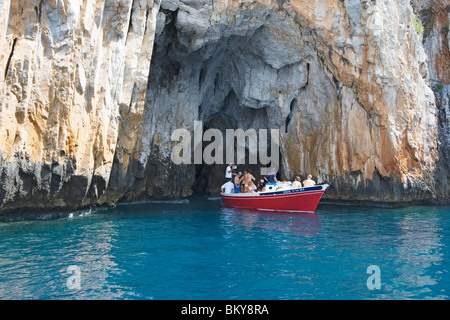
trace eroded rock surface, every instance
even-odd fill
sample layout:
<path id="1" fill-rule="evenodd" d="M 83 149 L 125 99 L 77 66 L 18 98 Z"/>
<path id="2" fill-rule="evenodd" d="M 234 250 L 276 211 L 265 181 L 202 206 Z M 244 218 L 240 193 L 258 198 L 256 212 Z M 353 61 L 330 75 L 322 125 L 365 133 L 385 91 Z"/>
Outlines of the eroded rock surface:
<path id="1" fill-rule="evenodd" d="M 0 199 L 2 210 L 18 208 L 74 208 L 95 203 L 104 192 L 109 182 L 114 155 L 117 150 L 128 146 L 125 136 L 132 140 L 136 132 L 129 132 L 128 128 L 139 123 L 143 108 L 153 43 L 156 17 L 159 7 L 159 1 L 142 1 L 123 0 L 119 1 L 3 1 L 0 5 L 0 70 L 0 172 L 1 176 Z M 117 144 L 119 136 L 121 144 Z"/>
<path id="2" fill-rule="evenodd" d="M 191 195 L 194 190 L 216 194 L 223 181 L 224 165 L 175 165 L 169 157 L 176 142 L 171 141 L 171 133 L 178 128 L 193 130 L 194 121 L 202 121 L 205 129 L 280 129 L 280 177 L 286 179 L 311 173 L 319 183 L 328 182 L 332 186 L 326 194 L 327 199 L 386 202 L 390 203 L 448 201 L 449 164 L 449 94 L 448 15 L 446 1 L 269 1 L 233 1 L 123 0 L 119 1 L 29 1 L 22 3 L 7 1 L 0 4 L 0 179 L 1 211 L 19 208 L 72 208 L 152 198 L 175 198 Z"/>

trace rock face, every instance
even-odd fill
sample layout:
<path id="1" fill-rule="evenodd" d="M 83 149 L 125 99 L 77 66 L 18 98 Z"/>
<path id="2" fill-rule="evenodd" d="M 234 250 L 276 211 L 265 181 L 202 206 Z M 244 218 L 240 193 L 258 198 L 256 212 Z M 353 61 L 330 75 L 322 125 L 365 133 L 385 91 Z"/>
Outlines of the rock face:
<path id="1" fill-rule="evenodd" d="M 117 151 L 128 147 L 136 133 L 125 130 L 138 124 L 142 115 L 154 36 L 156 17 L 159 7 L 159 1 L 54 1 L 2 1 L 0 8 L 0 70 L 0 175 L 0 201 L 3 210 L 18 208 L 72 208 L 93 204 L 104 192 L 109 182 L 114 155 Z"/>
<path id="2" fill-rule="evenodd" d="M 435 93 L 438 119 L 439 125 L 438 130 L 439 156 L 435 172 L 435 180 L 437 187 L 443 195 L 447 194 L 448 200 L 450 192 L 450 187 L 449 183 L 450 179 L 450 104 L 450 53 L 449 49 L 450 41 L 450 33 L 449 29 L 450 23 L 450 3 L 443 1 L 418 1 L 414 3 L 414 8 L 418 15 L 422 20 L 424 25 L 423 36 L 423 43 L 425 51 L 428 57 L 428 65 L 430 84 Z"/>
<path id="3" fill-rule="evenodd" d="M 68 209 L 153 198 L 178 198 L 202 191 L 215 195 L 222 183 L 225 164 L 174 164 L 170 156 L 176 142 L 171 140 L 172 131 L 179 128 L 194 130 L 194 121 L 202 121 L 204 129 L 278 129 L 280 133 L 280 178 L 291 179 L 293 175 L 311 173 L 320 182 L 328 182 L 332 186 L 326 194 L 328 199 L 399 203 L 449 201 L 449 94 L 448 7 L 445 1 L 306 1 L 237 1 L 169 0 L 43 1 L 3 1 L 0 6 L 0 211 L 5 212 L 17 209 Z M 260 168 L 241 164 L 239 169 Z"/>

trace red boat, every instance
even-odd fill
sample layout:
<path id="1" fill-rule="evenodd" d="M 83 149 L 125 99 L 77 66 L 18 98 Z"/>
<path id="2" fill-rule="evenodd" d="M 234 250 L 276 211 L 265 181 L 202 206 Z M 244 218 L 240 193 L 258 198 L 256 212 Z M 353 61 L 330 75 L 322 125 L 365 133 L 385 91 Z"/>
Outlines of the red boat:
<path id="1" fill-rule="evenodd" d="M 296 188 L 288 188 L 276 185 L 272 186 L 268 186 L 268 190 L 263 192 L 249 193 L 221 193 L 223 204 L 228 207 L 263 210 L 274 211 L 301 212 L 307 212 L 311 213 L 315 212 L 317 206 L 323 194 L 329 185 L 325 184 L 310 187 Z"/>

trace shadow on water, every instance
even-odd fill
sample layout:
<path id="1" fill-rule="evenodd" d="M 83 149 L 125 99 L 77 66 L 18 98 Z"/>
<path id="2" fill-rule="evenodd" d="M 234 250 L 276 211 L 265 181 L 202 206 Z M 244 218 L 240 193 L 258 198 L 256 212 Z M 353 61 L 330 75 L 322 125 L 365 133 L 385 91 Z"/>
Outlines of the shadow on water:
<path id="1" fill-rule="evenodd" d="M 313 213 L 292 213 L 272 211 L 271 212 L 258 210 L 242 209 L 222 207 L 220 211 L 224 220 L 230 225 L 241 226 L 247 228 L 258 228 L 266 232 L 279 231 L 295 235 L 299 235 L 307 237 L 313 236 L 322 231 L 320 217 Z"/>

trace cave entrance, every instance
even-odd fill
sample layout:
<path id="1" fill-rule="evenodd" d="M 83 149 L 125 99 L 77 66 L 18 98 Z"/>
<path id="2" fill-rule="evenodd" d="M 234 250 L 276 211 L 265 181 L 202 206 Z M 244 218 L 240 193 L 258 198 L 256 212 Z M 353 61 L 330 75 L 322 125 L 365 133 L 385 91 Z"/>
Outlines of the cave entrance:
<path id="1" fill-rule="evenodd" d="M 226 152 L 227 134 L 227 130 L 243 129 L 241 130 L 254 129 L 257 134 L 258 132 L 255 128 L 268 128 L 268 117 L 266 108 L 256 109 L 249 108 L 239 111 L 240 106 L 239 101 L 234 91 L 231 89 L 216 112 L 202 116 L 201 112 L 198 119 L 203 122 L 203 133 L 210 129 L 216 129 L 221 132 L 223 139 L 223 151 L 222 155 L 223 163 L 218 163 L 208 164 L 204 163 L 195 165 L 196 173 L 195 183 L 193 187 L 194 194 L 216 194 L 220 187 L 225 181 L 225 170 L 228 165 Z M 240 154 L 237 145 L 242 142 L 235 138 L 233 142 L 234 146 L 233 164 L 237 166 L 233 173 L 248 171 L 252 172 L 255 177 L 259 178 L 260 168 L 265 165 L 260 163 L 258 156 L 256 164 L 251 161 L 250 148 L 250 137 L 246 136 L 244 154 Z M 213 138 L 212 141 L 203 141 L 202 153 L 208 145 L 214 142 Z M 257 145 L 260 137 L 256 134 L 256 141 L 251 141 Z M 266 143 L 270 148 L 270 132 Z M 203 111 L 204 107 L 200 106 L 199 110 Z"/>
<path id="2" fill-rule="evenodd" d="M 149 122 L 147 133 L 154 142 L 158 133 L 167 138 L 174 129 L 185 128 L 192 130 L 193 121 L 203 121 L 203 132 L 209 129 L 219 129 L 225 138 L 225 129 L 241 129 L 245 131 L 249 129 L 279 129 L 283 134 L 297 109 L 295 98 L 299 89 L 305 85 L 307 71 L 303 56 L 308 55 L 307 46 L 302 47 L 302 52 L 292 49 L 292 41 L 301 39 L 300 29 L 293 29 L 289 21 L 267 11 L 250 10 L 243 13 L 241 20 L 232 25 L 214 27 L 210 25 L 210 31 L 199 36 L 198 29 L 193 28 L 194 18 L 177 8 L 166 8 L 162 6 L 158 19 L 148 84 L 144 117 Z M 195 165 L 186 178 L 193 180 L 192 189 L 195 193 L 219 194 L 220 186 L 224 183 L 226 163 L 208 165 L 203 163 Z M 237 171 L 251 170 L 259 178 L 259 168 L 267 166 L 259 161 L 255 164 L 248 164 L 248 148 L 245 149 L 245 165 L 238 164 Z M 277 33 L 273 28 L 285 28 L 284 34 L 287 38 L 281 42 Z M 203 148 L 210 143 L 204 141 Z M 267 143 L 270 147 L 270 134 Z"/>

